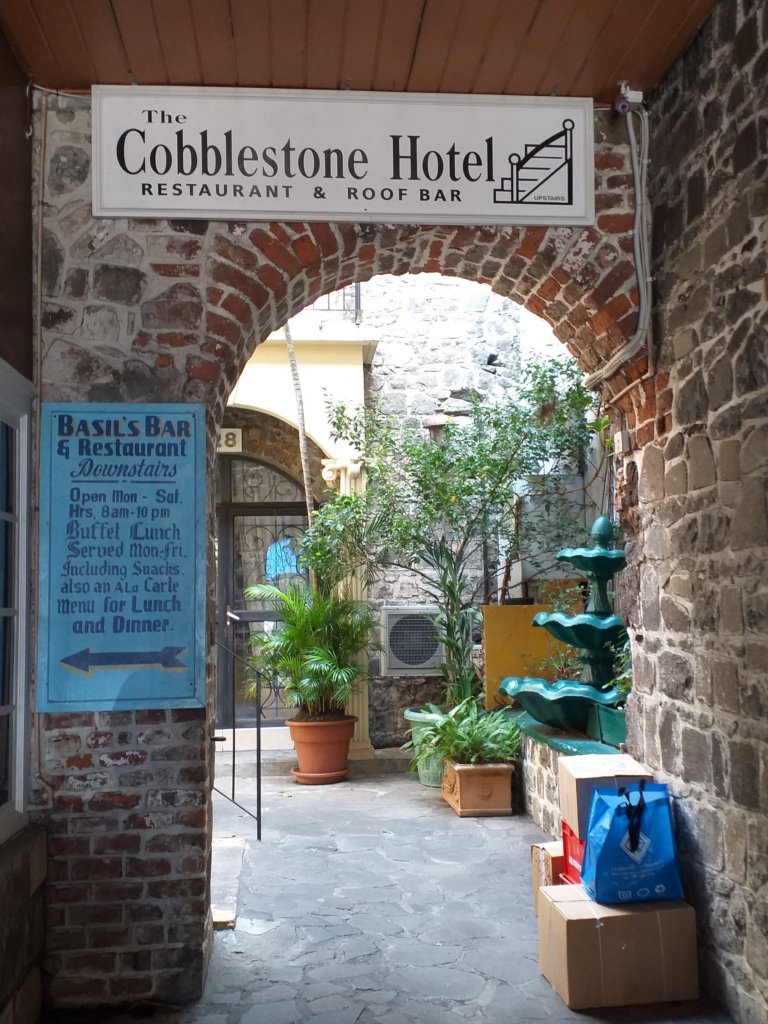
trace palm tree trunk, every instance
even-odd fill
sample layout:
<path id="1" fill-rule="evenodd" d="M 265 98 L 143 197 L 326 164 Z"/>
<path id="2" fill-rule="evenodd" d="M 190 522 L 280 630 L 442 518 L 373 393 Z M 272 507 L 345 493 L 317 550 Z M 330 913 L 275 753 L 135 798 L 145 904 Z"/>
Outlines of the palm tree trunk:
<path id="1" fill-rule="evenodd" d="M 308 521 L 311 525 L 314 509 L 314 495 L 309 461 L 302 392 L 297 361 L 289 324 L 285 323 L 284 329 L 296 403 L 300 454 Z"/>

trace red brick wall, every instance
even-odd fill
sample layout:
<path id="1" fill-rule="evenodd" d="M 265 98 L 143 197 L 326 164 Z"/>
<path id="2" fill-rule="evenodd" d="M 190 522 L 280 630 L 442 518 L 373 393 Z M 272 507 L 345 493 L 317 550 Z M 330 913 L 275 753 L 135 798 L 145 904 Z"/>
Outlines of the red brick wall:
<path id="1" fill-rule="evenodd" d="M 52 810 L 46 815 L 50 860 L 47 893 L 46 971 L 50 996 L 57 1005 L 121 1002 L 149 997 L 180 1001 L 198 996 L 203 977 L 208 913 L 208 835 L 210 830 L 209 773 L 204 710 L 173 710 L 47 714 L 44 723 L 47 781 L 51 788 Z"/>

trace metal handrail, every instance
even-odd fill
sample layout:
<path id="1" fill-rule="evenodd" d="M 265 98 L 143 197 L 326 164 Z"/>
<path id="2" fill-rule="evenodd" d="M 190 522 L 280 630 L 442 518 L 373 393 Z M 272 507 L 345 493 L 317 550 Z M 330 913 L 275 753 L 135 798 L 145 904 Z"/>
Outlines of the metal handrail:
<path id="1" fill-rule="evenodd" d="M 255 673 L 256 721 L 256 805 L 257 841 L 261 841 L 262 813 L 261 815 L 262 797 L 261 775 L 262 759 L 261 729 L 262 711 L 262 690 L 261 673 L 257 669 Z M 215 770 L 213 789 L 249 815 L 254 816 L 250 810 L 239 803 L 235 798 L 236 758 L 237 749 L 236 742 L 237 725 L 236 720 L 236 686 L 235 673 L 232 672 L 232 755 L 231 797 L 215 786 Z M 215 644 L 236 660 L 251 670 L 251 665 L 240 655 L 216 639 Z M 224 737 L 214 737 L 212 742 L 222 742 Z"/>

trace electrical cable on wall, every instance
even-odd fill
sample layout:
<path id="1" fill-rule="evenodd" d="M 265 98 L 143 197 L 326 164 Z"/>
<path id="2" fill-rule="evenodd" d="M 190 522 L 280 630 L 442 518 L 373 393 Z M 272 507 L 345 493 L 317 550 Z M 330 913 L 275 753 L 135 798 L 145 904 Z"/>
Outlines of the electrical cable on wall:
<path id="1" fill-rule="evenodd" d="M 633 234 L 633 253 L 639 298 L 638 323 L 633 336 L 598 370 L 587 376 L 585 383 L 587 387 L 594 387 L 610 378 L 624 365 L 637 355 L 645 345 L 648 355 L 648 377 L 655 371 L 650 334 L 651 283 L 650 268 L 650 244 L 647 214 L 647 174 L 649 143 L 648 113 L 642 106 L 642 93 L 629 90 L 626 83 L 622 83 L 622 90 L 614 105 L 626 118 L 635 195 L 635 212 Z M 635 129 L 635 117 L 639 125 L 639 147 Z M 639 382 L 633 381 L 621 394 Z M 617 395 L 610 400 L 616 401 Z"/>

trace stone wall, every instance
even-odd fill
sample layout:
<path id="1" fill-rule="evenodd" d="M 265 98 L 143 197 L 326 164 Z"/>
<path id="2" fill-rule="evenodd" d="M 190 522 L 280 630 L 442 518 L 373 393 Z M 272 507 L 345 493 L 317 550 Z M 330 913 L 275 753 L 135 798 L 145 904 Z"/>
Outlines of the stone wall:
<path id="1" fill-rule="evenodd" d="M 470 282 L 433 275 L 395 277 L 383 274 L 362 285 L 362 330 L 379 342 L 367 376 L 366 400 L 377 399 L 388 412 L 418 420 L 435 412 L 460 413 L 470 409 L 468 399 L 498 400 L 506 396 L 520 365 L 521 335 L 521 309 L 518 304 L 493 293 L 489 287 Z"/>
<path id="2" fill-rule="evenodd" d="M 561 755 L 551 747 L 524 736 L 522 752 L 525 810 L 539 827 L 555 839 L 561 835 L 561 820 L 559 794 L 559 779 L 558 760 Z"/>
<path id="3" fill-rule="evenodd" d="M 635 688 L 629 718 L 629 749 L 671 783 L 689 898 L 697 908 L 705 987 L 728 1007 L 737 1021 L 754 1023 L 768 1018 L 768 571 L 768 298 L 765 285 L 768 268 L 768 8 L 763 4 L 723 0 L 650 102 L 652 133 L 650 180 L 654 222 L 655 338 L 660 350 L 657 395 L 665 395 L 665 407 L 653 410 L 658 436 L 624 466 L 622 506 L 632 565 L 624 580 L 625 605 L 634 635 Z"/>
<path id="4" fill-rule="evenodd" d="M 369 685 L 369 732 L 372 745 L 376 748 L 400 746 L 407 738 L 406 730 L 408 725 L 403 716 L 404 710 L 409 707 L 416 707 L 429 703 L 441 703 L 442 691 L 437 677 L 414 676 L 394 678 L 384 677 L 373 677 Z"/>

